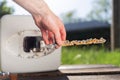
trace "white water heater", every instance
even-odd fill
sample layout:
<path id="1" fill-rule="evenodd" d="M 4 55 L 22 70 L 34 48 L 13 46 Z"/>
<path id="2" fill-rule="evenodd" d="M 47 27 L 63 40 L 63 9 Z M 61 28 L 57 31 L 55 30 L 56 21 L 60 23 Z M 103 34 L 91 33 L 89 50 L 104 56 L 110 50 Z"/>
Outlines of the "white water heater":
<path id="1" fill-rule="evenodd" d="M 35 24 L 33 19 L 32 16 L 22 15 L 7 15 L 3 17 L 2 17 L 1 21 L 0 38 L 1 44 L 0 61 L 0 65 L 1 69 L 3 72 L 18 73 L 38 72 L 50 71 L 57 70 L 60 65 L 61 48 L 57 49 L 54 48 L 54 44 L 46 45 L 43 40 L 42 37 L 41 33 L 39 29 Z"/>

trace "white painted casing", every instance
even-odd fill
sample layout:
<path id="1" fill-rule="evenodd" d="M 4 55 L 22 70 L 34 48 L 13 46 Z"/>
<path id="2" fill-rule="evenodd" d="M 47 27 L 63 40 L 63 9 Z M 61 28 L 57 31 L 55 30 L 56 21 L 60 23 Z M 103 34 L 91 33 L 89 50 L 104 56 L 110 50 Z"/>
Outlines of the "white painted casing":
<path id="1" fill-rule="evenodd" d="M 60 65 L 61 52 L 61 48 L 57 49 L 53 52 L 52 53 L 45 56 L 40 57 L 36 58 L 31 58 L 21 57 L 20 58 L 18 54 L 20 54 L 24 53 L 23 46 L 23 37 L 25 36 L 23 33 L 22 38 L 20 35 L 19 37 L 19 32 L 21 32 L 28 31 L 27 35 L 36 36 L 36 35 L 41 36 L 41 34 L 39 30 L 35 24 L 33 18 L 31 16 L 23 15 L 5 15 L 1 20 L 1 30 L 0 28 L 1 36 L 0 40 L 1 42 L 1 53 L 0 51 L 1 62 L 0 67 L 1 65 L 1 70 L 4 72 L 16 73 L 20 73 L 35 72 L 39 72 L 50 71 L 57 70 Z M 29 35 L 29 31 L 34 31 L 31 33 Z M 37 32 L 38 33 L 33 32 L 35 31 L 39 31 L 39 33 Z"/>

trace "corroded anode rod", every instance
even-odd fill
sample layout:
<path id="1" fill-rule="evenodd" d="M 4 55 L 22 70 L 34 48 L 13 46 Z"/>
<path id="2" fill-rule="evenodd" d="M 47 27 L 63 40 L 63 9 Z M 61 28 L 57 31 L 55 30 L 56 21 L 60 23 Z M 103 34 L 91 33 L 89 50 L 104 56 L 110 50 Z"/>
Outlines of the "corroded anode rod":
<path id="1" fill-rule="evenodd" d="M 61 46 L 68 46 L 79 45 L 83 45 L 96 44 L 102 44 L 106 42 L 106 39 L 102 38 L 99 39 L 95 38 L 94 39 L 90 38 L 91 39 L 83 40 L 74 40 L 70 41 L 68 40 L 64 41 L 63 45 Z"/>

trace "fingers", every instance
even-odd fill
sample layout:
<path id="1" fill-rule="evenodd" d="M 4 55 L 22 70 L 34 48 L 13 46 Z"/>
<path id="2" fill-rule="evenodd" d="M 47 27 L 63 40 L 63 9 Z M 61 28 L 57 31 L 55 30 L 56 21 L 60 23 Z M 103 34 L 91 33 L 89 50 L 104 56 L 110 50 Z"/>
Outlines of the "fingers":
<path id="1" fill-rule="evenodd" d="M 46 44 L 49 44 L 48 36 L 47 32 L 48 33 L 47 31 L 42 29 L 42 31 L 41 29 L 43 39 Z"/>
<path id="2" fill-rule="evenodd" d="M 52 32 L 45 30 L 40 30 L 42 31 L 42 35 L 43 39 L 46 44 L 52 44 L 54 39 L 54 36 Z"/>
<path id="3" fill-rule="evenodd" d="M 60 26 L 60 29 L 57 25 L 57 29 L 53 30 L 53 32 L 48 32 L 48 36 L 49 44 L 52 44 L 54 40 L 57 45 L 56 48 L 60 47 L 63 43 L 64 40 L 66 40 L 66 32 L 64 26 Z"/>
<path id="4" fill-rule="evenodd" d="M 56 48 L 59 48 L 62 44 L 61 36 L 59 31 L 55 31 L 54 34 L 52 32 L 48 31 L 48 32 L 44 30 L 40 30 L 42 31 L 43 40 L 44 40 L 46 44 L 52 44 L 53 42 L 54 41 L 55 41 L 57 45 L 56 44 Z"/>
<path id="5" fill-rule="evenodd" d="M 49 31 L 48 34 L 49 45 L 50 44 L 52 44 L 54 39 L 54 34 L 53 33 Z"/>
<path id="6" fill-rule="evenodd" d="M 62 45 L 61 35 L 59 30 L 55 30 L 57 31 L 54 31 L 54 35 L 55 41 L 59 47 L 60 46 Z"/>
<path id="7" fill-rule="evenodd" d="M 46 44 L 52 44 L 55 39 L 56 45 L 57 43 L 56 48 L 58 48 L 63 44 L 62 41 L 64 41 L 66 38 L 66 34 L 64 30 L 65 29 L 61 29 L 61 31 L 57 30 L 54 31 L 54 33 L 46 30 L 44 30 L 42 28 L 41 32 L 42 30 L 42 35 L 43 39 Z"/>
<path id="8" fill-rule="evenodd" d="M 63 26 L 60 31 L 62 41 L 65 41 L 66 39 L 66 32 L 64 26 Z"/>

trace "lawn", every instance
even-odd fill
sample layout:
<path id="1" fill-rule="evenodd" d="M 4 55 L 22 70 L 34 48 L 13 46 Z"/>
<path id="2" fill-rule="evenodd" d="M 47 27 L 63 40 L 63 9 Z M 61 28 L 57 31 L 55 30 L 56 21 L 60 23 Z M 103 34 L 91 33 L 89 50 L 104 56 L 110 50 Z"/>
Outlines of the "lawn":
<path id="1" fill-rule="evenodd" d="M 115 65 L 120 66 L 120 50 L 111 51 L 107 49 L 104 49 L 106 48 L 99 46 L 101 47 L 91 46 L 93 47 L 88 46 L 84 46 L 82 47 L 78 46 L 74 46 L 72 47 L 62 47 L 62 64 L 111 64 Z"/>

